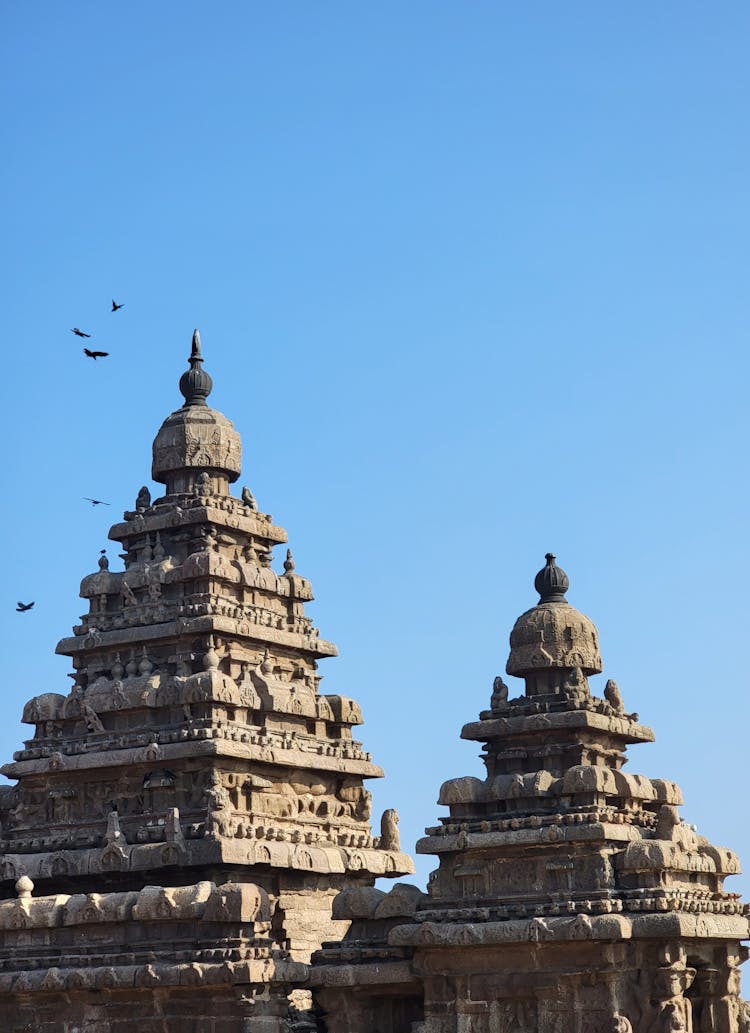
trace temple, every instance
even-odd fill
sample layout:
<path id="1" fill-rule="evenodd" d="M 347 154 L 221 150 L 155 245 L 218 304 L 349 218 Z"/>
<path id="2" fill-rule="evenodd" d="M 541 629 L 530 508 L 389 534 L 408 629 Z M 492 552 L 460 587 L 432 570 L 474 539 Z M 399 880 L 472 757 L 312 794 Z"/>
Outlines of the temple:
<path id="1" fill-rule="evenodd" d="M 353 735 L 363 716 L 353 698 L 321 694 L 318 661 L 337 653 L 304 613 L 313 592 L 287 549 L 281 572 L 273 569 L 273 549 L 288 539 L 246 487 L 231 495 L 241 469 L 241 440 L 230 421 L 206 403 L 212 388 L 196 330 L 188 368 L 178 383 L 185 403 L 164 421 L 154 440 L 152 476 L 165 492 L 154 500 L 145 486 L 109 536 L 120 545 L 123 570 L 113 571 L 105 551 L 80 586 L 89 610 L 56 651 L 72 659 L 72 689 L 33 697 L 22 715 L 35 734 L 1 771 L 13 784 L 0 787 L 0 1029 L 17 1033 L 613 1033 L 749 1033 L 748 1009 L 740 997 L 739 966 L 747 957 L 748 911 L 723 882 L 740 868 L 732 851 L 712 845 L 680 818 L 681 793 L 673 782 L 625 773 L 626 749 L 654 739 L 610 678 L 598 698 L 589 681 L 603 671 L 596 626 L 566 600 L 570 581 L 551 553 L 534 581 L 540 601 L 519 617 L 511 633 L 506 673 L 524 683 L 515 697 L 502 677 L 495 677 L 489 706 L 461 734 L 481 746 L 485 775 L 445 781 L 438 801 L 448 811 L 416 846 L 438 860 L 426 892 L 402 881 L 386 893 L 374 880 L 411 874 L 413 862 L 400 848 L 397 811 L 386 810 L 374 837 L 366 780 L 383 774 Z"/>
<path id="2" fill-rule="evenodd" d="M 249 487 L 230 495 L 241 468 L 241 439 L 227 418 L 206 404 L 213 383 L 204 368 L 197 330 L 187 370 L 178 382 L 185 403 L 165 420 L 154 439 L 152 477 L 166 488 L 155 500 L 145 486 L 109 536 L 121 546 L 124 570 L 114 572 L 105 553 L 80 585 L 89 610 L 56 651 L 72 658 L 73 684 L 69 694 L 46 693 L 29 700 L 22 715 L 35 734 L 1 771 L 17 785 L 0 789 L 0 890 L 11 901 L 0 905 L 0 1004 L 20 1026 L 28 1011 L 35 1030 L 72 1029 L 78 1021 L 106 1030 L 110 1006 L 128 1000 L 118 1029 L 148 1031 L 154 993 L 120 993 L 123 987 L 158 987 L 163 1014 L 224 1015 L 232 1030 L 249 1014 L 274 1030 L 287 1013 L 287 998 L 312 951 L 348 927 L 332 918 L 332 900 L 343 887 L 413 872 L 413 861 L 399 850 L 395 812 L 386 813 L 383 835 L 373 838 L 366 780 L 383 774 L 352 734 L 363 715 L 353 698 L 319 693 L 318 661 L 337 653 L 304 613 L 313 591 L 287 550 L 281 574 L 272 569 L 273 547 L 286 543 L 287 533 L 259 508 Z M 59 997 L 73 989 L 79 991 L 80 1014 Z M 218 1012 L 210 1000 L 218 981 L 223 1002 Z M 183 989 L 185 982 L 208 987 L 203 993 Z M 56 1025 L 66 1008 L 68 1025 Z"/>
<path id="3" fill-rule="evenodd" d="M 596 627 L 566 601 L 569 579 L 550 553 L 535 580 L 539 603 L 520 616 L 511 633 L 507 673 L 524 681 L 524 693 L 513 698 L 503 677 L 495 677 L 489 709 L 463 728 L 462 737 L 482 744 L 486 776 L 454 778 L 442 785 L 439 802 L 450 811 L 417 845 L 418 852 L 436 855 L 438 863 L 425 894 L 352 888 L 337 898 L 337 913 L 353 922 L 347 937 L 316 954 L 311 978 L 331 1033 L 413 1030 L 430 1033 L 746 1033 L 749 1013 L 739 996 L 739 966 L 748 954 L 740 941 L 748 936 L 747 914 L 736 894 L 723 890 L 724 877 L 740 872 L 738 858 L 729 850 L 712 845 L 679 818 L 680 790 L 674 783 L 623 772 L 626 746 L 653 741 L 653 732 L 627 710 L 616 681 L 607 680 L 602 699 L 592 693 L 588 679 L 603 670 Z"/>

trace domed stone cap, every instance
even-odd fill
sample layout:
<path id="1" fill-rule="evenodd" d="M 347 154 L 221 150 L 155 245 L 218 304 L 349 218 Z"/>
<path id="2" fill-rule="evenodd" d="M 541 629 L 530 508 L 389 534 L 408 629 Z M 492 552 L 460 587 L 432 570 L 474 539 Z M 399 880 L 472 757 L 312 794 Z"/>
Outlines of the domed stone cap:
<path id="1" fill-rule="evenodd" d="M 522 677 L 547 669 L 580 667 L 584 674 L 588 676 L 602 672 L 597 629 L 591 620 L 570 605 L 564 597 L 570 582 L 565 572 L 556 566 L 554 554 L 547 554 L 547 564 L 535 577 L 535 586 L 540 595 L 540 603 L 519 617 L 510 635 L 510 654 L 506 667 L 507 674 Z"/>
<path id="2" fill-rule="evenodd" d="M 235 482 L 241 471 L 241 439 L 231 422 L 221 413 L 207 406 L 205 400 L 212 387 L 211 377 L 203 370 L 199 333 L 195 330 L 189 369 L 180 379 L 180 389 L 185 398 L 185 404 L 165 419 L 153 443 L 152 476 L 154 480 L 168 485 L 169 492 L 188 492 L 192 490 L 195 474 L 206 471 L 216 479 L 218 488 L 222 482 Z"/>
<path id="3" fill-rule="evenodd" d="M 540 602 L 558 602 L 565 601 L 564 596 L 569 586 L 569 579 L 564 570 L 556 565 L 556 556 L 550 552 L 545 555 L 546 565 L 536 575 L 534 585 L 540 596 Z"/>

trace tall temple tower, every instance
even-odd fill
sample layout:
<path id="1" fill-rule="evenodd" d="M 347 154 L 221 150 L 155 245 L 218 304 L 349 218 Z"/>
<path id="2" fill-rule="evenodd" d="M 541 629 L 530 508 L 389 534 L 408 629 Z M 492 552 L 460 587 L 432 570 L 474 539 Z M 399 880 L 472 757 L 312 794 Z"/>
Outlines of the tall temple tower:
<path id="1" fill-rule="evenodd" d="M 713 845 L 680 819 L 681 792 L 673 782 L 625 773 L 626 747 L 654 740 L 653 732 L 626 710 L 618 686 L 610 678 L 601 697 L 593 695 L 588 680 L 603 670 L 594 623 L 567 602 L 568 578 L 550 553 L 535 580 L 540 602 L 519 617 L 511 633 L 507 673 L 524 681 L 524 693 L 512 698 L 502 677 L 495 678 L 490 708 L 462 730 L 462 737 L 482 744 L 486 777 L 460 777 L 443 784 L 439 800 L 450 812 L 417 845 L 418 852 L 436 855 L 440 862 L 423 897 L 396 887 L 387 895 L 377 890 L 344 892 L 337 908 L 355 923 L 343 945 L 330 944 L 316 956 L 312 976 L 331 1033 L 700 1033 L 747 1033 L 747 1015 L 739 994 L 739 964 L 747 958 L 748 910 L 722 885 L 726 876 L 739 872 L 738 858 L 729 850 Z"/>
<path id="2" fill-rule="evenodd" d="M 248 939 L 263 944 L 285 971 L 281 981 L 293 982 L 293 965 L 348 926 L 331 918 L 332 899 L 341 888 L 413 871 L 411 859 L 400 851 L 394 824 L 386 818 L 383 837 L 372 838 L 369 794 L 363 780 L 383 775 L 351 732 L 363 720 L 358 704 L 348 697 L 319 694 L 318 660 L 337 653 L 304 613 L 313 591 L 287 550 L 281 574 L 272 569 L 272 548 L 287 541 L 287 533 L 258 508 L 249 488 L 238 499 L 229 493 L 241 469 L 241 441 L 231 422 L 205 402 L 212 388 L 195 331 L 189 367 L 178 382 L 185 403 L 165 420 L 153 443 L 153 479 L 165 486 L 164 496 L 153 500 L 144 486 L 133 508 L 109 533 L 122 546 L 123 571 L 111 571 L 105 554 L 80 586 L 90 610 L 56 651 L 72 658 L 74 684 L 69 694 L 47 693 L 28 701 L 22 718 L 36 733 L 1 771 L 18 785 L 0 789 L 0 896 L 18 898 L 0 905 L 0 930 L 7 928 L 2 971 L 18 970 L 18 978 L 0 982 L 0 1018 L 4 991 L 40 989 L 45 962 L 25 957 L 13 929 L 42 926 L 102 920 L 96 932 L 106 956 L 112 924 L 175 918 L 185 923 L 223 907 L 230 917 L 260 923 Z M 155 981 L 182 979 L 171 932 L 151 930 L 147 941 L 152 972 L 131 977 Z M 59 976 L 85 988 L 101 988 L 94 958 L 78 958 L 74 972 Z M 121 962 L 111 955 L 105 986 L 117 987 Z M 234 888 L 218 895 L 238 906 L 207 903 L 222 885 Z M 183 928 L 181 934 L 211 944 L 211 935 Z M 106 1029 L 100 1014 L 91 1029 Z M 170 963 L 170 979 L 157 966 Z"/>

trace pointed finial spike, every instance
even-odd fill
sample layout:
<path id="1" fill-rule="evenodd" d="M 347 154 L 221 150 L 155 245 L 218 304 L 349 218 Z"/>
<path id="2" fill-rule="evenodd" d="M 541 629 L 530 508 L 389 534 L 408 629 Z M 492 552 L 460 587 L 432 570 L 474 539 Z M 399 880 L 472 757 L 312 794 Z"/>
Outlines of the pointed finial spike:
<path id="1" fill-rule="evenodd" d="M 201 349 L 201 342 L 199 330 L 195 329 L 193 334 L 191 354 L 189 358 L 189 370 L 184 373 L 179 382 L 179 388 L 185 399 L 185 407 L 197 405 L 205 406 L 207 397 L 212 389 L 212 379 L 202 368 L 203 361 Z"/>

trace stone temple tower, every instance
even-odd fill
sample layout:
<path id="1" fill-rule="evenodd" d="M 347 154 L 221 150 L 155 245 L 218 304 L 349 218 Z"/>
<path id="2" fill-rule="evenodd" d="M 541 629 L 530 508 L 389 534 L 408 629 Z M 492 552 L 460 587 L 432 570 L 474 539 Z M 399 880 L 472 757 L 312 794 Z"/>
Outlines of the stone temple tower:
<path id="1" fill-rule="evenodd" d="M 8 1001 L 26 1001 L 41 1029 L 108 1029 L 101 1010 L 86 1011 L 86 994 L 106 992 L 116 1004 L 132 986 L 159 987 L 182 1033 L 208 1009 L 213 1017 L 227 1013 L 225 1030 L 245 1029 L 238 1017 L 253 1013 L 253 1030 L 271 1030 L 311 952 L 347 927 L 331 917 L 332 899 L 341 888 L 412 871 L 411 859 L 399 851 L 397 836 L 373 839 L 366 779 L 383 775 L 351 732 L 363 720 L 358 704 L 348 697 L 320 694 L 317 660 L 337 653 L 304 613 L 313 591 L 287 550 L 281 573 L 272 568 L 272 548 L 287 541 L 287 533 L 259 509 L 249 488 L 236 497 L 229 490 L 240 474 L 241 441 L 231 422 L 205 402 L 212 388 L 195 331 L 188 370 L 179 381 L 185 403 L 164 421 L 153 444 L 153 479 L 166 487 L 154 500 L 145 486 L 109 536 L 121 545 L 124 570 L 112 570 L 105 554 L 80 586 L 89 611 L 56 651 L 72 658 L 74 684 L 69 694 L 47 693 L 28 701 L 23 716 L 35 734 L 2 770 L 17 785 L 0 789 L 0 896 L 0 951 L 0 1017 L 17 1016 Z M 139 994 L 137 1009 L 128 998 L 122 1029 L 148 1033 L 149 994 Z M 213 985 L 212 981 L 235 987 L 235 993 L 210 1006 L 174 987 Z M 258 1003 L 274 980 L 279 984 L 264 1027 Z M 53 994 L 77 992 L 76 1009 Z M 242 968 L 249 954 L 259 962 L 253 974 Z M 144 944 L 141 952 L 124 949 L 130 942 Z M 50 1025 L 40 1022 L 45 1001 Z"/>
<path id="2" fill-rule="evenodd" d="M 348 938 L 341 946 L 330 944 L 316 956 L 312 975 L 331 1033 L 625 1033 L 747 1033 L 745 1008 L 739 997 L 739 966 L 747 954 L 740 941 L 748 936 L 748 920 L 737 895 L 723 889 L 724 877 L 740 871 L 736 854 L 708 842 L 680 819 L 681 792 L 674 783 L 624 772 L 627 746 L 653 741 L 653 733 L 626 709 L 616 682 L 608 680 L 601 699 L 592 693 L 588 679 L 603 670 L 594 623 L 567 602 L 568 579 L 550 554 L 535 580 L 540 602 L 520 616 L 511 633 L 507 673 L 524 681 L 524 693 L 513 698 L 503 678 L 496 677 L 489 709 L 463 728 L 462 737 L 482 744 L 486 776 L 454 778 L 442 785 L 439 802 L 450 811 L 417 845 L 417 852 L 435 854 L 440 862 L 423 897 L 397 886 L 387 895 L 375 889 L 345 891 L 337 903 L 340 914 L 354 920 Z"/>

